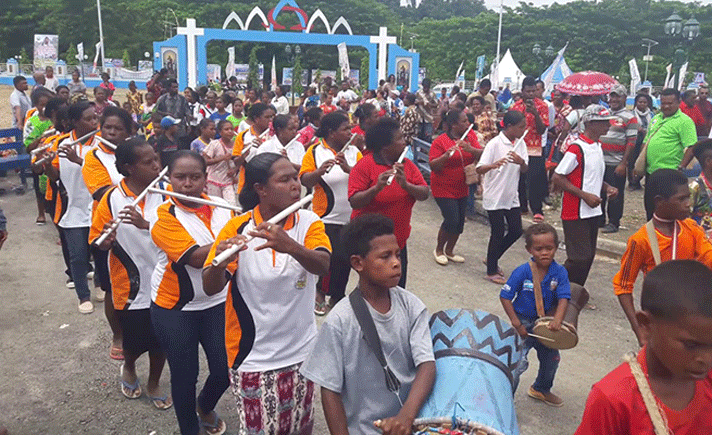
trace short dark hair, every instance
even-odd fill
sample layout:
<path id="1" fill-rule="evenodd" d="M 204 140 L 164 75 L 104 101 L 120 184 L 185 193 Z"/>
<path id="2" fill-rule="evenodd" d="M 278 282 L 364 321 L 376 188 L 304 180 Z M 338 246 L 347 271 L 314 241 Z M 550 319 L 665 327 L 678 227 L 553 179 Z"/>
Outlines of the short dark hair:
<path id="1" fill-rule="evenodd" d="M 665 199 L 668 199 L 676 193 L 680 185 L 688 185 L 688 179 L 683 172 L 673 169 L 658 169 L 650 175 L 646 183 L 646 189 L 649 189 L 649 194 L 653 197 L 660 196 Z"/>
<path id="2" fill-rule="evenodd" d="M 172 156 L 168 165 L 168 173 L 170 174 L 173 170 L 176 162 L 183 158 L 190 158 L 194 160 L 200 164 L 202 169 L 202 173 L 206 173 L 207 169 L 207 165 L 205 159 L 201 155 L 194 151 L 190 150 L 179 150 Z"/>
<path id="3" fill-rule="evenodd" d="M 697 143 L 694 147 L 693 152 L 695 157 L 704 168 L 704 161 L 708 158 L 712 158 L 712 139 L 707 138 Z"/>
<path id="4" fill-rule="evenodd" d="M 251 106 L 249 110 L 248 117 L 248 118 L 252 120 L 253 120 L 261 116 L 265 111 L 269 110 L 273 110 L 272 106 L 262 103 L 256 103 L 252 105 Z"/>
<path id="5" fill-rule="evenodd" d="M 430 87 L 432 84 L 432 80 L 429 78 L 425 78 L 424 80 L 423 78 L 422 85 L 425 86 Z"/>
<path id="6" fill-rule="evenodd" d="M 446 126 L 446 131 L 449 133 L 453 125 L 457 123 L 463 111 L 462 109 L 457 108 L 449 111 L 445 114 L 443 121 Z"/>
<path id="7" fill-rule="evenodd" d="M 554 243 L 557 248 L 559 244 L 558 234 L 556 230 L 552 225 L 545 223 L 537 223 L 530 226 L 526 229 L 524 233 L 525 245 L 529 249 L 532 245 L 533 241 L 533 237 L 537 235 L 548 234 L 552 234 L 554 238 Z"/>
<path id="8" fill-rule="evenodd" d="M 173 78 L 170 78 L 166 80 L 165 83 L 167 87 L 171 87 L 174 83 L 177 84 L 178 84 L 177 80 Z"/>
<path id="9" fill-rule="evenodd" d="M 239 201 L 244 211 L 250 210 L 256 207 L 260 202 L 259 196 L 254 187 L 254 183 L 266 184 L 272 173 L 272 167 L 275 162 L 285 157 L 280 154 L 267 152 L 257 155 L 248 162 L 245 167 L 245 182 L 242 190 L 239 195 Z"/>
<path id="10" fill-rule="evenodd" d="M 492 86 L 490 79 L 484 79 L 479 83 L 479 87 L 480 89 L 488 87 L 491 88 Z"/>
<path id="11" fill-rule="evenodd" d="M 218 132 L 221 131 L 224 125 L 228 124 L 232 127 L 233 127 L 232 122 L 226 119 L 224 119 L 219 121 L 216 127 Z"/>
<path id="12" fill-rule="evenodd" d="M 643 281 L 641 297 L 641 309 L 648 312 L 655 317 L 670 320 L 677 320 L 686 315 L 698 314 L 708 318 L 712 318 L 712 294 L 710 290 L 712 286 L 712 271 L 705 265 L 695 260 L 669 260 L 659 265 L 646 274 Z"/>
<path id="13" fill-rule="evenodd" d="M 539 84 L 543 85 L 544 89 L 546 86 L 546 85 L 544 81 L 540 79 L 536 79 L 535 84 L 535 85 L 539 85 Z"/>
<path id="14" fill-rule="evenodd" d="M 366 133 L 365 139 L 366 147 L 374 153 L 378 153 L 384 148 L 391 144 L 394 138 L 395 132 L 399 130 L 399 123 L 394 119 L 389 117 L 385 117 L 378 120 Z"/>
<path id="15" fill-rule="evenodd" d="M 123 125 L 125 129 L 127 134 L 130 135 L 132 131 L 133 120 L 130 114 L 125 110 L 121 108 L 114 106 L 107 106 L 103 112 L 100 120 L 100 124 L 103 125 L 106 120 L 111 117 L 118 117 Z"/>
<path id="16" fill-rule="evenodd" d="M 519 124 L 525 117 L 524 113 L 516 110 L 508 110 L 502 119 L 502 128 L 506 128 L 510 126 Z"/>
<path id="17" fill-rule="evenodd" d="M 361 122 L 370 117 L 373 112 L 376 111 L 376 107 L 370 103 L 365 103 L 358 106 L 353 115 Z"/>
<path id="18" fill-rule="evenodd" d="M 92 108 L 92 104 L 88 102 L 83 101 L 71 105 L 68 110 L 68 118 L 73 126 L 77 122 L 82 118 L 84 112 L 88 109 Z"/>
<path id="19" fill-rule="evenodd" d="M 320 126 L 315 133 L 316 136 L 320 138 L 326 138 L 332 132 L 338 130 L 341 125 L 349 122 L 348 116 L 342 112 L 338 111 L 322 116 Z"/>
<path id="20" fill-rule="evenodd" d="M 472 104 L 472 101 L 476 100 L 480 102 L 483 106 L 486 104 L 485 100 L 482 96 L 478 95 L 475 96 L 471 98 L 470 104 Z"/>
<path id="21" fill-rule="evenodd" d="M 13 85 L 16 86 L 22 81 L 26 81 L 27 80 L 24 76 L 18 75 L 13 78 Z"/>
<path id="22" fill-rule="evenodd" d="M 693 89 L 688 89 L 687 91 L 686 89 L 682 95 L 682 98 L 685 99 L 689 98 L 691 96 L 696 96 L 697 94 L 697 92 Z"/>
<path id="23" fill-rule="evenodd" d="M 64 89 L 69 90 L 69 88 L 65 85 L 60 85 L 56 87 L 55 90 L 56 93 L 59 93 L 60 89 Z"/>
<path id="24" fill-rule="evenodd" d="M 50 118 L 63 106 L 67 106 L 65 100 L 58 98 L 53 98 L 48 101 L 44 109 L 44 113 L 45 117 Z"/>
<path id="25" fill-rule="evenodd" d="M 679 91 L 673 88 L 666 88 L 661 91 L 660 95 L 661 97 L 666 96 L 675 96 L 678 100 L 680 99 L 680 95 Z"/>
<path id="26" fill-rule="evenodd" d="M 365 257 L 371 249 L 370 242 L 377 237 L 394 233 L 394 224 L 392 220 L 384 215 L 372 213 L 368 213 L 356 217 L 343 227 L 340 233 L 341 243 L 345 250 L 345 255 L 349 258 L 354 255 Z"/>
<path id="27" fill-rule="evenodd" d="M 38 105 L 40 99 L 44 97 L 48 98 L 48 100 L 51 99 L 54 94 L 50 91 L 47 89 L 43 87 L 41 87 L 32 92 L 30 97 L 32 106 L 37 106 L 37 103 Z"/>
<path id="28" fill-rule="evenodd" d="M 529 86 L 536 86 L 536 79 L 531 76 L 527 76 L 522 80 L 521 89 L 523 92 L 525 88 Z"/>
<path id="29" fill-rule="evenodd" d="M 273 127 L 275 131 L 275 132 L 280 131 L 284 129 L 289 125 L 289 121 L 291 120 L 291 116 L 289 115 L 281 114 L 276 116 L 275 116 L 272 122 Z"/>
<path id="30" fill-rule="evenodd" d="M 116 147 L 115 154 L 116 162 L 115 160 L 115 165 L 119 173 L 124 176 L 129 176 L 124 167 L 126 165 L 136 164 L 137 158 L 136 148 L 143 146 L 150 146 L 142 135 L 137 135 L 121 143 Z"/>
<path id="31" fill-rule="evenodd" d="M 404 102 L 409 102 L 407 103 L 414 104 L 416 101 L 416 95 L 413 93 L 407 93 L 404 98 Z"/>
<path id="32" fill-rule="evenodd" d="M 311 107 L 305 112 L 304 117 L 309 122 L 313 122 L 317 120 L 321 119 L 322 115 L 323 112 L 321 108 L 317 107 Z"/>

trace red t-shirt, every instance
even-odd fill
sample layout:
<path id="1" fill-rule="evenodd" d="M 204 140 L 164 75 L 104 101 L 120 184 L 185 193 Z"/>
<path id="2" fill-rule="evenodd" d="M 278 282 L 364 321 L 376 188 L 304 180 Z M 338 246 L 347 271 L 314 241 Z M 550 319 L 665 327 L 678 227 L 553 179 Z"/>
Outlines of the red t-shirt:
<path id="1" fill-rule="evenodd" d="M 684 102 L 681 102 L 679 107 L 681 111 L 687 115 L 692 119 L 696 126 L 703 126 L 706 124 L 706 120 L 700 109 L 696 104 L 689 108 Z"/>
<path id="2" fill-rule="evenodd" d="M 444 166 L 438 171 L 431 172 L 431 189 L 434 197 L 459 199 L 468 196 L 468 187 L 465 181 L 465 177 L 464 166 L 471 164 L 475 161 L 474 155 L 458 148 L 446 161 Z M 431 161 L 441 156 L 454 146 L 456 141 L 451 138 L 445 133 L 443 133 L 433 141 L 430 149 L 429 158 Z M 467 139 L 473 147 L 480 148 L 479 144 L 473 131 L 473 135 L 468 135 Z"/>
<path id="3" fill-rule="evenodd" d="M 574 435 L 645 435 L 654 433 L 652 423 L 628 363 L 622 364 L 593 386 L 588 397 L 582 421 Z M 658 400 L 658 403 L 665 414 L 669 427 L 674 435 L 699 435 L 712 433 L 712 371 L 707 378 L 696 382 L 695 395 L 685 409 L 678 411 L 668 408 Z M 638 353 L 638 360 L 647 376 L 647 365 L 645 361 L 645 347 Z"/>
<path id="4" fill-rule="evenodd" d="M 351 217 L 352 219 L 360 215 L 368 213 L 379 213 L 393 220 L 394 224 L 394 232 L 401 250 L 405 245 L 411 230 L 410 220 L 415 199 L 410 195 L 394 180 L 391 185 L 386 187 L 376 195 L 374 199 L 365 208 L 353 210 Z M 348 183 L 348 197 L 351 198 L 355 193 L 364 191 L 377 184 L 378 176 L 385 171 L 391 169 L 390 165 L 380 159 L 380 155 L 370 154 L 363 156 L 351 170 Z M 426 185 L 424 178 L 414 163 L 408 159 L 404 159 L 404 169 L 407 182 L 416 185 Z"/>
<path id="5" fill-rule="evenodd" d="M 542 134 L 537 133 L 536 123 L 536 119 L 534 115 L 526 110 L 525 99 L 519 99 L 511 108 L 511 110 L 519 111 L 525 114 L 528 132 L 524 140 L 526 145 L 529 156 L 542 156 Z M 536 98 L 533 100 L 536 109 L 546 127 L 550 127 L 549 113 L 547 104 L 541 99 Z"/>

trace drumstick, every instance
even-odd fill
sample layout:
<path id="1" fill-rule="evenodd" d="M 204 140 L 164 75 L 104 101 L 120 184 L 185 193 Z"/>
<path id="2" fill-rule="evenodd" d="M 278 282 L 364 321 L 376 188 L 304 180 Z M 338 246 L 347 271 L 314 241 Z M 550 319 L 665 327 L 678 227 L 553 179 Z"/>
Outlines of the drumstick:
<path id="1" fill-rule="evenodd" d="M 270 224 L 277 224 L 286 218 L 292 213 L 298 210 L 313 199 L 313 194 L 309 194 L 300 200 L 286 208 L 266 222 Z M 214 258 L 212 262 L 212 266 L 217 266 L 237 252 L 246 244 L 255 237 L 248 237 L 246 241 L 235 244 L 233 244 Z"/>
<path id="2" fill-rule="evenodd" d="M 356 136 L 358 135 L 357 133 L 353 133 L 349 140 L 344 146 L 341 151 L 342 153 L 346 151 L 347 148 L 351 146 L 351 143 Z M 326 171 L 327 175 L 333 167 L 333 165 L 327 169 Z"/>
<path id="3" fill-rule="evenodd" d="M 149 192 L 163 195 L 173 197 L 186 202 L 191 202 L 199 204 L 213 206 L 222 208 L 226 208 L 238 212 L 242 212 L 241 208 L 236 206 L 224 203 L 217 202 L 209 200 L 199 197 L 194 197 L 167 190 L 152 187 L 148 187 Z"/>
<path id="4" fill-rule="evenodd" d="M 95 140 L 96 139 L 103 144 L 108 147 L 112 149 L 112 150 L 116 150 L 117 146 L 107 140 L 106 139 L 99 136 L 95 136 Z"/>
<path id="5" fill-rule="evenodd" d="M 470 125 L 464 134 L 461 136 L 460 141 L 461 141 L 465 140 L 467 136 L 472 129 L 474 125 L 475 124 L 470 124 Z M 449 154 L 451 156 L 453 155 L 455 151 L 455 147 L 454 147 L 450 149 Z"/>
<path id="6" fill-rule="evenodd" d="M 405 157 L 408 150 L 408 147 L 406 146 L 399 157 L 399 158 L 397 161 L 397 163 L 402 163 Z M 391 185 L 393 180 L 395 176 L 395 174 L 393 174 L 388 178 L 387 183 L 387 185 Z"/>
<path id="7" fill-rule="evenodd" d="M 530 333 L 528 333 L 528 337 L 529 336 L 542 340 L 550 342 L 555 342 L 555 340 L 548 337 L 545 337 L 543 336 Z"/>
<path id="8" fill-rule="evenodd" d="M 153 180 L 145 190 L 141 192 L 129 206 L 132 207 L 136 207 L 145 197 L 149 193 L 149 189 L 162 180 L 168 171 L 168 167 L 165 167 L 159 174 L 157 178 Z M 95 244 L 100 245 L 104 242 L 109 235 L 117 229 L 119 225 L 124 219 L 122 216 L 119 216 L 111 225 L 109 229 L 103 232 L 100 237 L 96 240 Z"/>
<path id="9" fill-rule="evenodd" d="M 528 128 L 522 135 L 515 143 L 510 152 L 515 152 L 517 148 L 524 140 L 529 131 L 530 130 Z M 501 172 L 501 171 L 504 166 L 504 164 L 497 168 L 498 173 Z M 509 162 L 509 156 L 507 156 L 507 162 Z"/>

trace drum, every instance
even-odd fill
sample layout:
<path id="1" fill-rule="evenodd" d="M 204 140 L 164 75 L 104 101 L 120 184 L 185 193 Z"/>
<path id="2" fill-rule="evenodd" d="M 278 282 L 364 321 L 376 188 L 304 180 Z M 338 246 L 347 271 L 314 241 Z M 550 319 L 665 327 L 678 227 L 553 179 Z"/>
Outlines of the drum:
<path id="1" fill-rule="evenodd" d="M 523 342 L 515 329 L 498 317 L 488 312 L 458 309 L 436 312 L 431 318 L 430 325 L 437 370 L 436 380 L 430 396 L 423 406 L 414 424 L 415 433 L 429 431 L 433 428 L 486 435 L 519 435 L 519 430 L 513 400 L 514 383 L 513 374 L 521 359 Z"/>
<path id="2" fill-rule="evenodd" d="M 564 315 L 561 329 L 555 332 L 548 329 L 549 322 L 553 321 L 553 316 L 548 316 L 539 318 L 532 329 L 533 334 L 537 335 L 536 339 L 549 348 L 563 350 L 570 349 L 576 346 L 578 342 L 577 327 L 579 314 L 589 299 L 589 294 L 585 288 L 575 283 L 571 283 L 571 297 Z"/>

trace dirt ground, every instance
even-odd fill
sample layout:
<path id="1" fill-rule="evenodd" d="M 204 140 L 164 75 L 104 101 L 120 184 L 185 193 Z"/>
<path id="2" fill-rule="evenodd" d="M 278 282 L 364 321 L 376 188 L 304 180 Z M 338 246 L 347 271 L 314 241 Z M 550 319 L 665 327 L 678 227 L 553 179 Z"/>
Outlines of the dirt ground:
<path id="1" fill-rule="evenodd" d="M 0 206 L 8 217 L 9 238 L 0 252 L 0 365 L 0 426 L 7 426 L 11 434 L 178 434 L 178 429 L 173 410 L 162 412 L 153 408 L 145 396 L 132 402 L 124 398 L 118 388 L 119 363 L 109 359 L 110 333 L 104 317 L 101 303 L 96 303 L 97 310 L 89 316 L 77 313 L 75 292 L 65 287 L 62 260 L 56 230 L 50 225 L 39 227 L 34 224 L 36 213 L 33 195 L 28 193 L 23 196 L 9 194 L 0 197 Z M 595 262 L 587 285 L 597 310 L 584 310 L 579 321 L 580 344 L 575 348 L 564 352 L 553 390 L 565 399 L 563 408 L 552 408 L 526 397 L 526 391 L 535 378 L 538 365 L 534 354 L 530 354 L 530 368 L 524 375 L 514 398 L 521 434 L 573 434 L 580 420 L 590 386 L 619 364 L 624 353 L 637 348 L 635 339 L 612 291 L 611 280 L 619 266 L 618 260 L 601 257 Z M 484 267 L 480 261 L 485 255 L 489 229 L 481 223 L 468 221 L 457 250 L 468 260 L 464 265 L 437 266 L 431 256 L 441 218 L 435 202 L 431 200 L 415 205 L 412 235 L 408 242 L 409 260 L 408 289 L 420 297 L 431 311 L 461 307 L 488 311 L 506 318 L 499 301 L 499 287 L 484 280 Z M 218 404 L 217 411 L 227 421 L 229 434 L 236 434 L 238 427 L 233 397 L 229 389 Z M 520 240 L 504 257 L 501 264 L 506 274 L 529 259 Z M 328 434 L 320 407 L 317 400 L 315 435 Z M 138 365 L 139 379 L 146 384 L 147 360 L 143 356 Z M 9 112 L 6 105 L 0 111 L 0 126 L 8 126 Z M 0 187 L 7 187 L 19 180 L 12 173 L 7 179 L 0 179 Z M 205 360 L 201 357 L 200 387 L 206 377 Z M 3 87 L 0 91 L 0 101 L 7 101 L 9 90 Z M 167 367 L 161 385 L 170 388 Z M 563 263 L 565 252 L 559 251 L 556 259 Z"/>

